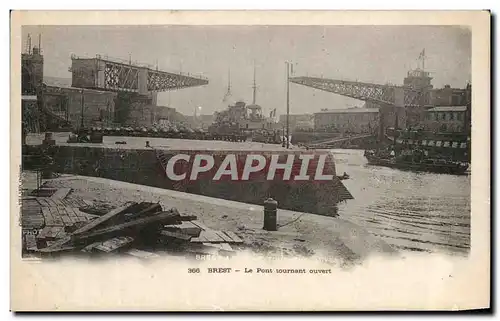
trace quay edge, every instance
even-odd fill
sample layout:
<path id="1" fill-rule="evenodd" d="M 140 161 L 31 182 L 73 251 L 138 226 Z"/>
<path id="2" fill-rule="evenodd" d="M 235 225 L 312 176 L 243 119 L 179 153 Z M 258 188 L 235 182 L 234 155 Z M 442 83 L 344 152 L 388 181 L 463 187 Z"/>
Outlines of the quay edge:
<path id="1" fill-rule="evenodd" d="M 324 174 L 333 174 L 333 179 L 326 181 L 283 181 L 278 174 L 274 180 L 267 180 L 264 174 L 256 173 L 247 181 L 218 180 L 204 179 L 202 175 L 196 180 L 171 181 L 165 173 L 165 167 L 158 157 L 158 150 L 162 153 L 164 159 L 169 159 L 175 155 L 182 153 L 191 155 L 203 153 L 214 155 L 216 169 L 227 154 L 236 154 L 239 160 L 244 160 L 248 154 L 261 154 L 269 160 L 272 154 L 280 154 L 280 163 L 284 162 L 281 158 L 289 154 L 297 155 L 307 152 L 302 150 L 287 150 L 276 147 L 261 149 L 249 148 L 243 143 L 234 143 L 234 149 L 193 149 L 147 148 L 122 145 L 96 144 L 79 144 L 59 143 L 52 146 L 44 146 L 43 144 L 25 145 L 23 153 L 23 170 L 35 169 L 37 155 L 41 155 L 44 150 L 52 157 L 52 171 L 59 173 L 105 178 L 119 181 L 184 192 L 234 201 L 262 205 L 264 200 L 271 197 L 277 201 L 280 208 L 295 211 L 332 216 L 337 215 L 337 203 L 354 198 L 336 175 L 335 166 L 332 154 L 324 151 L 306 151 L 316 156 L 323 153 L 328 154 L 325 164 Z M 294 171 L 298 164 L 294 163 Z"/>

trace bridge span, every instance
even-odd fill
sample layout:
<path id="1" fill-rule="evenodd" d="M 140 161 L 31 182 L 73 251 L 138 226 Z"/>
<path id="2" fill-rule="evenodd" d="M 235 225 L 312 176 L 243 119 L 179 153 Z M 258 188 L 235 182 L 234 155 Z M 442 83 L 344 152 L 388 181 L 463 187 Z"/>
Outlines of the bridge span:
<path id="1" fill-rule="evenodd" d="M 112 59 L 98 55 L 94 58 L 82 58 L 72 55 L 72 65 L 70 69 L 72 73 L 72 87 L 118 92 L 136 93 L 142 95 L 147 95 L 153 92 L 166 91 L 199 86 L 208 84 L 208 80 L 204 77 L 181 73 L 175 73 L 154 69 L 147 65 L 134 64 L 116 59 Z"/>
<path id="2" fill-rule="evenodd" d="M 364 145 L 371 142 L 370 141 L 377 138 L 372 134 L 361 134 L 359 135 L 354 135 L 346 137 L 341 137 L 333 138 L 329 140 L 323 140 L 307 144 L 308 148 L 320 149 L 333 148 L 343 148 L 347 147 L 351 145 Z"/>

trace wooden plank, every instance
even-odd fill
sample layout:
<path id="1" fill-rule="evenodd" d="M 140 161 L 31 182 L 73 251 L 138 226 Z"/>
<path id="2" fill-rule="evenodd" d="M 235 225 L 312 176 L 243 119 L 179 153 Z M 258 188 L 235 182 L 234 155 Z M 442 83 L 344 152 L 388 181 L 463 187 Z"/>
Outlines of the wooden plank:
<path id="1" fill-rule="evenodd" d="M 127 236 L 120 236 L 122 237 L 117 237 L 109 239 L 94 247 L 96 248 L 94 249 L 104 252 L 109 253 L 117 250 L 129 244 L 134 241 L 134 238 Z"/>
<path id="2" fill-rule="evenodd" d="M 51 199 L 63 199 L 73 190 L 70 188 L 59 188 L 51 197 Z"/>
<path id="3" fill-rule="evenodd" d="M 71 207 L 65 207 L 65 211 L 68 216 L 72 219 L 77 218 L 76 214 L 74 212 Z"/>
<path id="4" fill-rule="evenodd" d="M 92 241 L 93 238 L 98 238 L 107 236 L 112 237 L 124 231 L 124 230 L 129 231 L 132 229 L 140 229 L 152 224 L 165 224 L 169 222 L 176 222 L 180 219 L 178 215 L 170 211 L 166 212 L 162 212 L 156 215 L 143 218 L 132 221 L 119 224 L 109 227 L 105 227 L 98 230 L 91 230 L 87 228 L 89 225 L 96 226 L 100 224 L 94 224 L 96 220 L 99 220 L 101 217 L 93 221 L 76 231 L 84 230 L 88 233 L 74 233 L 55 242 L 50 246 L 40 250 L 40 252 L 47 253 L 62 251 L 71 248 L 70 242 L 79 242 Z M 116 214 L 122 211 L 118 208 L 112 211 Z M 123 209 L 126 206 L 122 206 Z"/>
<path id="5" fill-rule="evenodd" d="M 79 213 L 82 213 L 77 208 L 73 207 L 69 207 L 69 211 L 70 211 L 77 217 L 82 217 L 85 215 Z"/>
<path id="6" fill-rule="evenodd" d="M 27 251 L 36 251 L 38 250 L 36 236 L 33 234 L 25 234 L 25 247 Z"/>
<path id="7" fill-rule="evenodd" d="M 47 226 L 40 230 L 41 231 L 37 234 L 36 238 L 39 239 L 44 239 L 48 237 L 46 236 L 50 233 L 51 227 L 50 227 Z"/>
<path id="8" fill-rule="evenodd" d="M 190 222 L 183 222 L 180 224 L 172 225 L 168 225 L 164 227 L 164 230 L 166 230 L 174 232 L 178 232 L 193 236 L 194 237 L 198 237 L 200 234 L 202 230 L 201 228 L 197 226 Z"/>
<path id="9" fill-rule="evenodd" d="M 192 236 L 188 235 L 183 233 L 170 231 L 166 230 L 162 230 L 160 233 L 160 235 L 171 238 L 179 239 L 185 241 L 190 241 L 192 238 Z"/>
<path id="10" fill-rule="evenodd" d="M 191 239 L 191 243 L 201 243 L 208 242 L 207 238 L 202 234 L 198 235 L 200 236 Z"/>
<path id="11" fill-rule="evenodd" d="M 58 240 L 51 244 L 51 245 L 39 250 L 40 252 L 44 253 L 57 252 L 66 250 L 68 247 L 72 247 L 71 246 L 67 246 L 67 242 L 68 244 L 71 240 L 71 236 L 67 236 L 63 238 Z"/>
<path id="12" fill-rule="evenodd" d="M 216 248 L 223 251 L 230 252 L 234 252 L 233 248 L 227 243 L 201 243 L 205 246 L 208 246 Z"/>
<path id="13" fill-rule="evenodd" d="M 69 217 L 65 215 L 64 215 L 62 216 L 61 217 L 62 221 L 65 226 L 69 226 L 73 225 L 73 223 Z"/>
<path id="14" fill-rule="evenodd" d="M 197 216 L 193 215 L 181 215 L 180 217 L 180 221 L 192 221 L 197 220 Z"/>
<path id="15" fill-rule="evenodd" d="M 41 198 L 37 198 L 38 203 L 42 206 L 47 206 L 48 204 L 45 199 Z"/>
<path id="16" fill-rule="evenodd" d="M 216 235 L 223 239 L 224 241 L 228 242 L 232 242 L 233 240 L 232 238 L 227 235 L 224 232 L 220 231 L 214 231 Z"/>
<path id="17" fill-rule="evenodd" d="M 119 207 L 112 210 L 106 214 L 92 221 L 88 224 L 86 225 L 74 232 L 75 236 L 77 234 L 81 234 L 89 231 L 95 228 L 105 222 L 125 211 L 130 207 L 137 203 L 134 202 L 128 202 L 124 205 Z"/>
<path id="18" fill-rule="evenodd" d="M 42 208 L 42 213 L 44 217 L 45 218 L 52 217 L 51 213 L 49 209 L 45 207 Z"/>
<path id="19" fill-rule="evenodd" d="M 205 224 L 201 222 L 196 220 L 192 220 L 191 222 L 202 229 L 203 230 L 212 230 L 205 225 Z"/>
<path id="20" fill-rule="evenodd" d="M 129 255 L 142 259 L 147 259 L 157 258 L 161 257 L 157 254 L 141 250 L 135 249 L 135 248 L 127 251 L 125 252 Z"/>
<path id="21" fill-rule="evenodd" d="M 83 202 L 88 206 L 92 206 L 95 204 L 93 202 L 85 199 L 83 199 Z"/>
<path id="22" fill-rule="evenodd" d="M 95 247 L 103 243 L 101 242 L 95 242 L 91 244 L 84 247 L 81 251 L 84 252 L 92 252 Z"/>
<path id="23" fill-rule="evenodd" d="M 64 225 L 64 223 L 60 216 L 57 216 L 53 217 L 53 222 L 54 224 L 52 225 L 62 225 L 60 226 Z"/>
<path id="24" fill-rule="evenodd" d="M 234 251 L 232 247 L 229 244 L 225 243 L 221 243 L 222 250 L 230 252 L 233 252 Z"/>
<path id="25" fill-rule="evenodd" d="M 179 220 L 179 216 L 175 213 L 171 211 L 161 212 L 155 215 L 142 218 L 108 227 L 103 228 L 99 230 L 90 231 L 86 234 L 82 234 L 74 235 L 74 241 L 80 241 L 108 235 L 111 236 L 121 233 L 124 230 L 136 229 L 140 229 L 144 228 L 149 225 L 156 224 L 166 223 L 171 222 L 176 222 Z M 92 224 L 94 221 L 90 222 L 87 226 Z"/>
<path id="26" fill-rule="evenodd" d="M 55 240 L 57 239 L 60 232 L 63 231 L 64 231 L 64 227 L 60 226 L 52 226 L 46 235 L 46 238 L 44 239 L 51 240 Z"/>
<path id="27" fill-rule="evenodd" d="M 60 239 L 66 237 L 67 235 L 66 231 L 65 230 L 64 226 L 58 226 L 61 227 L 61 228 L 57 234 L 56 237 L 56 239 Z"/>
<path id="28" fill-rule="evenodd" d="M 233 232 L 231 231 L 222 231 L 232 239 L 234 243 L 242 243 L 244 242 L 243 239 L 242 239 L 237 235 Z"/>
<path id="29" fill-rule="evenodd" d="M 57 207 L 57 203 L 53 200 L 49 198 L 45 199 L 47 206 L 52 207 Z"/>
<path id="30" fill-rule="evenodd" d="M 201 233 L 207 240 L 207 242 L 212 243 L 222 243 L 226 241 L 220 237 L 212 230 L 206 230 L 201 232 Z"/>
<path id="31" fill-rule="evenodd" d="M 77 209 L 73 207 L 68 207 L 69 211 L 72 213 L 75 218 L 78 218 L 85 217 L 86 219 L 85 215 L 79 213 L 82 213 Z"/>
<path id="32" fill-rule="evenodd" d="M 126 214 L 127 220 L 130 220 L 143 216 L 151 215 L 158 212 L 162 211 L 162 206 L 158 203 L 140 203 L 142 208 L 135 212 L 129 211 L 131 212 Z"/>

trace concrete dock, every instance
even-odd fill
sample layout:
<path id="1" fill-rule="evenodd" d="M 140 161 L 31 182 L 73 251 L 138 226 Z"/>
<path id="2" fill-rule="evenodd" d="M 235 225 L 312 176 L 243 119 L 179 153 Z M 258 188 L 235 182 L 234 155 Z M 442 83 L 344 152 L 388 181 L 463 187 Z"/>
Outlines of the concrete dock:
<path id="1" fill-rule="evenodd" d="M 48 188 L 72 188 L 71 198 L 84 200 L 91 203 L 104 202 L 112 206 L 118 206 L 126 201 L 147 202 L 158 202 L 167 208 L 176 207 L 182 215 L 196 215 L 200 221 L 210 228 L 235 232 L 242 238 L 248 248 L 257 253 L 291 256 L 303 256 L 320 255 L 333 262 L 355 262 L 375 254 L 392 254 L 396 252 L 383 241 L 371 235 L 367 231 L 347 220 L 340 218 L 328 217 L 280 209 L 278 211 L 278 231 L 274 232 L 263 230 L 263 206 L 225 200 L 169 190 L 93 177 L 65 175 L 58 178 L 47 181 L 44 186 Z"/>

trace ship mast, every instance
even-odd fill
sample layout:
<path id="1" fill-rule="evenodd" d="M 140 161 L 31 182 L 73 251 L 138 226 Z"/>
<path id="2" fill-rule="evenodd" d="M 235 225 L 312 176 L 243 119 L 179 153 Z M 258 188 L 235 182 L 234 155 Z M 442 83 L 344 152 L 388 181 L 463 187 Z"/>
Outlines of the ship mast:
<path id="1" fill-rule="evenodd" d="M 425 61 L 426 57 L 425 52 L 425 47 L 419 55 L 419 60 L 423 61 L 422 62 L 422 71 L 425 71 Z"/>
<path id="2" fill-rule="evenodd" d="M 256 88 L 257 90 L 256 81 L 256 70 L 255 63 L 254 61 L 254 66 L 253 83 L 253 97 L 252 104 L 255 105 L 256 103 Z"/>
<path id="3" fill-rule="evenodd" d="M 231 96 L 231 81 L 230 72 L 230 68 L 228 68 L 228 85 L 226 94 L 224 95 L 223 102 L 227 102 L 226 101 L 229 96 Z"/>

